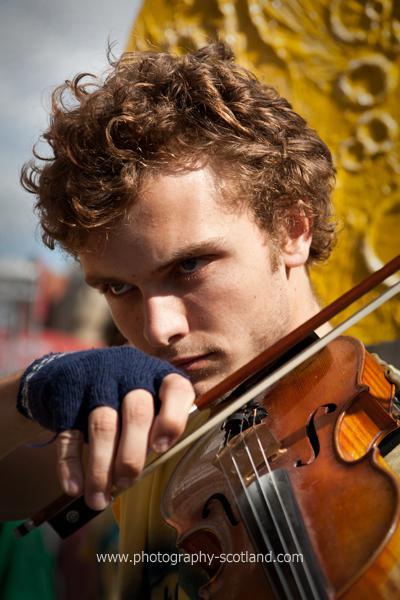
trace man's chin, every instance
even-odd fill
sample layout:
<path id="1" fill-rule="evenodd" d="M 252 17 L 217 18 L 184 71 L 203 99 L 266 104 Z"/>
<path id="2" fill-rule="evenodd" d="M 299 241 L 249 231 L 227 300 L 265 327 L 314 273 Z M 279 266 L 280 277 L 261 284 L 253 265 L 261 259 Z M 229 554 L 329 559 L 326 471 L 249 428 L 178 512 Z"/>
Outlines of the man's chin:
<path id="1" fill-rule="evenodd" d="M 224 379 L 224 376 L 214 371 L 212 372 L 197 373 L 194 375 L 190 373 L 190 379 L 195 391 L 197 397 L 201 396 L 217 385 L 221 381 Z"/>

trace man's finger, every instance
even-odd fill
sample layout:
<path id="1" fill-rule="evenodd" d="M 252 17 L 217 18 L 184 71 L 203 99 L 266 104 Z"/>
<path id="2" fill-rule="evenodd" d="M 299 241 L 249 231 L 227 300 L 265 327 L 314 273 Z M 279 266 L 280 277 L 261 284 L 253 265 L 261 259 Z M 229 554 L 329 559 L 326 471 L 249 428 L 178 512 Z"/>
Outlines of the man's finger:
<path id="1" fill-rule="evenodd" d="M 106 406 L 95 408 L 89 415 L 88 427 L 89 441 L 88 462 L 86 471 L 85 492 L 85 500 L 90 507 L 96 510 L 101 510 L 105 508 L 110 500 L 110 493 L 112 482 L 112 475 L 114 459 L 118 438 L 118 414 L 116 410 Z"/>
<path id="2" fill-rule="evenodd" d="M 156 418 L 151 432 L 150 443 L 154 450 L 158 452 L 165 452 L 185 430 L 189 413 L 195 399 L 195 393 L 192 385 L 189 380 L 177 374 L 170 374 L 164 378 L 160 388 L 159 395 L 161 403 L 161 407 L 159 413 Z"/>
<path id="3" fill-rule="evenodd" d="M 143 468 L 146 458 L 149 432 L 151 428 L 154 416 L 154 401 L 152 395 L 147 390 L 137 389 L 128 393 L 123 400 L 121 416 L 122 420 L 121 434 L 118 448 L 114 478 L 116 485 L 119 489 L 124 489 L 130 485 Z"/>
<path id="4" fill-rule="evenodd" d="M 83 446 L 83 434 L 77 430 L 67 430 L 60 433 L 57 438 L 58 474 L 61 485 L 65 493 L 74 496 L 83 492 L 82 448 Z"/>

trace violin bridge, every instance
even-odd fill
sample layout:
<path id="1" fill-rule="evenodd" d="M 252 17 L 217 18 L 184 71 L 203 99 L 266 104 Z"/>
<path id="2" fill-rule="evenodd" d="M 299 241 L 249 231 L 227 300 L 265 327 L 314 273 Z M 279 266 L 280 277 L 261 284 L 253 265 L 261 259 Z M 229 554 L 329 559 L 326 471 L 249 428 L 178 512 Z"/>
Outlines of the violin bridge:
<path id="1" fill-rule="evenodd" d="M 262 474 L 269 471 L 269 464 L 275 460 L 286 449 L 282 449 L 281 444 L 264 422 L 250 428 L 237 435 L 228 441 L 225 445 L 217 454 L 213 462 L 215 466 L 221 469 L 227 474 L 236 475 L 239 471 L 247 485 L 251 483 L 257 474 Z"/>

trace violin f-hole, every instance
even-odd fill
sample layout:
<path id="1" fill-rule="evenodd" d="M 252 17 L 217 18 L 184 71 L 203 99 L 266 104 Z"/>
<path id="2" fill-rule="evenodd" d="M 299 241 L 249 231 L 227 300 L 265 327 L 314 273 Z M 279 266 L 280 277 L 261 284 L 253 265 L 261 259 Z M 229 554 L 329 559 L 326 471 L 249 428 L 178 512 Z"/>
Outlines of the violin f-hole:
<path id="1" fill-rule="evenodd" d="M 311 464 L 317 457 L 320 451 L 320 444 L 316 427 L 315 422 L 315 418 L 322 408 L 325 414 L 329 414 L 335 412 L 337 405 L 333 403 L 329 403 L 320 406 L 313 411 L 310 416 L 305 427 L 307 437 L 310 443 L 312 451 L 312 454 L 309 459 L 305 462 L 299 459 L 295 462 L 295 466 L 298 467 L 305 466 Z"/>

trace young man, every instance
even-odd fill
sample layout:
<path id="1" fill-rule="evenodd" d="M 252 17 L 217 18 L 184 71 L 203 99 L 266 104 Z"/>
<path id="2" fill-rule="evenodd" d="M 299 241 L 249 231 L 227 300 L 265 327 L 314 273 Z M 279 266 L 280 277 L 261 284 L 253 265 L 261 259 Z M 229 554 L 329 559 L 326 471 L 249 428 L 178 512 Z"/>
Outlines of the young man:
<path id="1" fill-rule="evenodd" d="M 67 355 L 39 361 L 21 375 L 7 379 L 2 385 L 1 445 L 3 458 L 0 475 L 20 474 L 3 499 L 2 518 L 24 517 L 57 495 L 56 465 L 62 489 L 73 496 L 83 493 L 89 506 L 100 510 L 109 502 L 111 487 L 128 488 L 143 467 L 149 447 L 163 453 L 184 431 L 195 395 L 200 395 L 318 311 L 307 273 L 307 264 L 328 258 L 333 242 L 330 196 L 334 178 L 331 155 L 322 141 L 275 91 L 235 64 L 229 48 L 218 43 L 183 57 L 152 53 L 124 55 L 103 82 L 80 76 L 60 87 L 53 95 L 52 120 L 45 137 L 55 153 L 51 160 L 25 167 L 22 178 L 24 186 L 36 195 L 44 241 L 50 248 L 58 244 L 79 259 L 87 282 L 105 294 L 115 323 L 131 345 L 143 351 L 143 355 L 128 347 L 76 356 Z M 169 466 L 121 495 L 121 550 L 174 548 L 173 533 L 162 524 L 158 510 L 161 491 L 173 467 Z M 160 564 L 155 570 L 141 564 L 141 576 L 133 575 L 132 564 L 125 568 L 124 595 L 143 598 L 148 588 L 169 594 L 175 593 L 177 582 Z M 26 449 L 24 443 L 48 437 L 43 426 L 58 432 L 58 459 L 53 444 L 41 450 Z M 84 477 L 80 460 L 85 434 L 88 439 L 88 465 Z M 35 482 L 40 473 L 40 492 Z"/>

